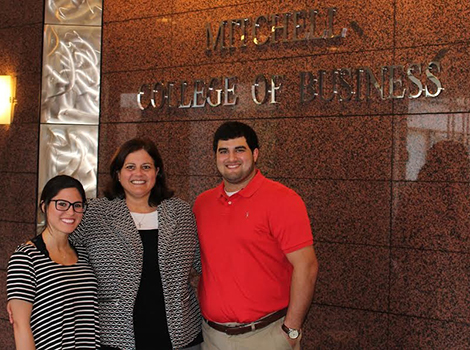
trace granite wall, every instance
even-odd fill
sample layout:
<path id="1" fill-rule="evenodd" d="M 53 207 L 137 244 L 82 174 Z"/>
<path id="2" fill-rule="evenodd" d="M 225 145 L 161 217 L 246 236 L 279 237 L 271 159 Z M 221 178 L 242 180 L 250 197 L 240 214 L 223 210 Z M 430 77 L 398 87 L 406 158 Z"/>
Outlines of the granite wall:
<path id="1" fill-rule="evenodd" d="M 99 145 L 99 188 L 107 181 L 107 161 L 119 143 L 136 136 L 152 137 L 160 147 L 171 183 L 180 197 L 192 202 L 198 193 L 219 183 L 211 149 L 211 135 L 223 120 L 242 120 L 253 126 L 260 136 L 261 148 L 259 167 L 264 174 L 295 189 L 305 200 L 311 218 L 320 270 L 316 294 L 305 326 L 304 349 L 468 349 L 470 345 L 470 252 L 468 207 L 470 195 L 469 133 L 470 59 L 470 3 L 462 0 L 329 1 L 316 2 L 280 0 L 256 1 L 231 0 L 206 2 L 196 0 L 104 2 L 100 138 Z M 42 10 L 32 1 L 27 13 L 22 13 L 15 2 L 2 0 L 0 15 L 0 73 L 18 74 L 18 113 L 11 127 L 1 127 L 0 229 L 2 257 L 0 275 L 4 287 L 6 261 L 14 246 L 34 231 L 34 205 L 37 168 L 37 138 Z M 283 43 L 282 29 L 277 29 L 279 43 L 256 45 L 248 22 L 246 47 L 242 47 L 242 26 L 234 26 L 233 48 L 207 50 L 206 24 L 210 23 L 214 40 L 220 21 L 248 18 L 316 9 L 315 36 L 328 35 L 326 39 L 292 42 L 294 14 L 287 19 L 289 31 Z M 251 88 L 257 76 L 262 74 L 280 88 L 276 90 L 275 103 L 254 103 Z M 213 88 L 222 90 L 227 76 L 226 105 L 178 109 L 179 105 L 203 103 L 203 92 L 214 77 Z M 157 82 L 174 83 L 169 100 L 161 108 L 151 106 L 150 90 Z M 12 349 L 11 332 L 5 317 L 4 296 L 0 297 L 0 347 Z M 272 34 L 261 17 L 257 40 L 261 42 Z M 143 112 L 135 101 L 142 84 L 148 84 L 142 91 Z M 328 8 L 336 8 L 332 27 L 328 25 Z M 259 83 L 257 99 L 264 100 L 264 82 Z M 159 105 L 162 87 L 157 85 L 155 103 Z M 217 101 L 217 91 L 210 91 L 211 102 Z M 330 38 L 339 34 L 346 27 L 346 37 Z M 302 71 L 305 78 L 302 96 Z M 298 29 L 299 37 L 307 30 Z"/>
<path id="2" fill-rule="evenodd" d="M 13 75 L 17 77 L 17 98 L 18 102 L 13 123 L 9 126 L 0 125 L 0 282 L 0 349 L 14 349 L 12 331 L 7 319 L 5 308 L 6 294 L 6 268 L 9 257 L 19 243 L 28 239 L 34 235 L 35 229 L 35 205 L 36 201 L 39 115 L 39 101 L 41 78 L 41 54 L 43 18 L 43 4 L 39 1 L 26 0 L 22 2 L 10 0 L 0 0 L 0 75 Z"/>

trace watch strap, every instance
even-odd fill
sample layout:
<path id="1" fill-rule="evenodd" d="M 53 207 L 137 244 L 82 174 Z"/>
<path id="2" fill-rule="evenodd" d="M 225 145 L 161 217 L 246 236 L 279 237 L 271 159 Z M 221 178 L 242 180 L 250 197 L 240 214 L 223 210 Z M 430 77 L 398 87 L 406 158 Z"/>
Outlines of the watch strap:
<path id="1" fill-rule="evenodd" d="M 294 340 L 298 338 L 300 335 L 301 330 L 289 328 L 283 323 L 281 327 L 285 333 L 289 336 L 289 338 Z"/>

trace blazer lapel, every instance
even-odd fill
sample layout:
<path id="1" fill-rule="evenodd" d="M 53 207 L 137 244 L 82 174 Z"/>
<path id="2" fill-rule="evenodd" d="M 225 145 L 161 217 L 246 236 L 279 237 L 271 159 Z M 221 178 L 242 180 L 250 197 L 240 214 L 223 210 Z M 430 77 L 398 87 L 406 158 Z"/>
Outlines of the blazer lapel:
<path id="1" fill-rule="evenodd" d="M 129 256 L 135 257 L 134 261 L 136 262 L 135 268 L 141 272 L 143 260 L 143 248 L 140 236 L 132 217 L 124 200 L 120 199 L 115 199 L 116 202 L 112 212 L 110 214 L 112 218 L 111 222 L 113 223 L 113 230 L 118 238 L 122 240 L 123 247 L 128 251 Z"/>

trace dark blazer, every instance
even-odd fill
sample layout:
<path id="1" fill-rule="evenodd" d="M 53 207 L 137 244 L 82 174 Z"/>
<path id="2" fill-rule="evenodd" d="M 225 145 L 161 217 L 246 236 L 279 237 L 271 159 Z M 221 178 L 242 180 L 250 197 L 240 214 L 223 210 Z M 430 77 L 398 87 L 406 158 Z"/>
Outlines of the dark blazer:
<path id="1" fill-rule="evenodd" d="M 102 198 L 91 201 L 81 223 L 71 237 L 72 241 L 85 247 L 98 280 L 98 290 L 99 312 L 102 344 L 127 350 L 135 348 L 133 325 L 133 309 L 141 278 L 143 259 L 143 248 L 140 236 L 124 200 Z M 191 342 L 201 330 L 201 315 L 195 293 L 189 282 L 191 266 L 200 272 L 200 257 L 195 220 L 189 204 L 178 198 L 171 198 L 162 202 L 157 208 L 159 225 L 158 258 L 163 288 L 169 334 L 174 348 L 179 348 Z"/>

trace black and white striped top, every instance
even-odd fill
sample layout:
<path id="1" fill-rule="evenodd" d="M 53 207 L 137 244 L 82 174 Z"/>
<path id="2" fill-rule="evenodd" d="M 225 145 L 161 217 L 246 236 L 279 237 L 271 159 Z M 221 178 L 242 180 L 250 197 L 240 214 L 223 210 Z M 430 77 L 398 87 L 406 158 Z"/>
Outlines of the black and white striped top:
<path id="1" fill-rule="evenodd" d="M 8 300 L 19 299 L 32 303 L 33 307 L 30 322 L 34 340 L 37 350 L 66 349 L 99 349 L 99 327 L 97 293 L 97 281 L 83 248 L 77 247 L 78 259 L 77 263 L 69 266 L 61 265 L 53 261 L 36 247 L 30 244 L 21 244 L 16 250 L 8 262 L 7 285 Z"/>

